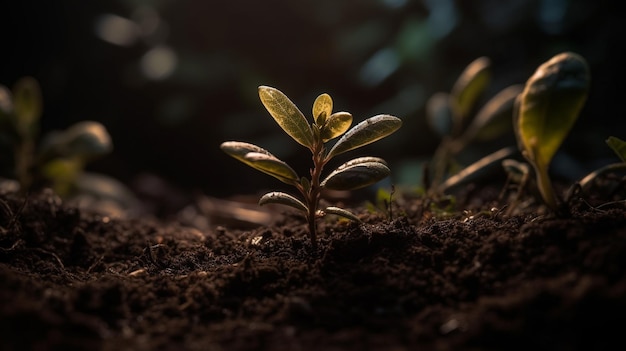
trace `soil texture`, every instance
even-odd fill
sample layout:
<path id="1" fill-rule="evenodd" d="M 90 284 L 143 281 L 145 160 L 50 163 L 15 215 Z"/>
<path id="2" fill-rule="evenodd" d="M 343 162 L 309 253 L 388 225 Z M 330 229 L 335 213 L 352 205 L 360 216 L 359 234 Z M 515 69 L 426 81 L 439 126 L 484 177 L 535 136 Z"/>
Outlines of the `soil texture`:
<path id="1" fill-rule="evenodd" d="M 0 195 L 0 350 L 363 350 L 615 350 L 622 343 L 626 317 L 626 208 L 623 201 L 596 208 L 584 202 L 572 207 L 572 214 L 560 217 L 530 213 L 506 216 L 499 211 L 476 211 L 445 217 L 426 210 L 419 199 L 407 200 L 392 215 L 355 208 L 364 223 L 343 222 L 332 219 L 319 221 L 318 252 L 313 252 L 302 220 L 285 214 L 270 225 L 249 229 L 220 227 L 204 230 L 149 217 L 124 219 L 86 212 L 68 205 L 49 191 L 27 196 Z"/>

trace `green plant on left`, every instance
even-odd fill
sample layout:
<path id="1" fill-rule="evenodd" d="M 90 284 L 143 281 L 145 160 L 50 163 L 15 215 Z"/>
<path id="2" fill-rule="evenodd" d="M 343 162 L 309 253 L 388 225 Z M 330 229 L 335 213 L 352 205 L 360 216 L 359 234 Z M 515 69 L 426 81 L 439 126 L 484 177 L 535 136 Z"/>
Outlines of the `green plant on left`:
<path id="1" fill-rule="evenodd" d="M 268 86 L 259 86 L 258 91 L 261 102 L 280 127 L 294 140 L 308 149 L 312 155 L 313 166 L 310 170 L 310 178 L 300 176 L 287 164 L 259 146 L 239 141 L 228 141 L 221 144 L 221 149 L 229 155 L 250 166 L 295 187 L 301 195 L 300 199 L 283 192 L 271 192 L 262 196 L 259 201 L 260 205 L 275 203 L 293 207 L 304 214 L 308 223 L 309 235 L 313 251 L 317 248 L 316 233 L 316 219 L 328 214 L 333 214 L 359 222 L 358 216 L 342 208 L 331 206 L 322 210 L 318 209 L 322 189 L 345 190 L 353 190 L 376 183 L 389 175 L 390 171 L 385 161 L 376 157 L 359 157 L 345 163 L 334 170 L 323 179 L 321 177 L 324 166 L 334 157 L 346 152 L 374 142 L 391 134 L 400 128 L 402 123 L 400 119 L 390 115 L 382 114 L 369 118 L 350 129 L 353 118 L 349 112 L 332 112 L 333 102 L 329 94 L 322 94 L 317 97 L 312 106 L 313 123 L 309 123 L 303 114 L 291 100 L 279 90 Z M 340 136 L 342 136 L 328 151 L 326 147 L 327 142 Z"/>
<path id="2" fill-rule="evenodd" d="M 31 77 L 23 77 L 17 81 L 12 90 L 0 84 L 0 145 L 9 150 L 0 157 L 2 161 L 8 160 L 12 161 L 9 172 L 11 177 L 18 181 L 20 191 L 24 193 L 41 184 L 52 187 L 59 195 L 68 195 L 87 162 L 108 153 L 113 149 L 111 139 L 106 129 L 100 122 L 86 121 L 79 122 L 62 131 L 49 132 L 39 141 L 40 119 L 43 111 L 42 94 L 38 81 Z"/>

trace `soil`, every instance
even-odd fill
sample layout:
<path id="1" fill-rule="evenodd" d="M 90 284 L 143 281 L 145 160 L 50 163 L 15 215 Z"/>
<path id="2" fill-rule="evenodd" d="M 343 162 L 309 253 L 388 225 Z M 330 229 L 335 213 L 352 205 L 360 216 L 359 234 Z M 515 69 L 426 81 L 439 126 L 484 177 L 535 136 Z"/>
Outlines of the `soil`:
<path id="1" fill-rule="evenodd" d="M 154 218 L 116 218 L 77 209 L 46 190 L 26 197 L 13 194 L 0 195 L 0 350 L 471 350 L 612 350 L 615 343 L 622 344 L 626 317 L 626 211 L 623 201 L 598 206 L 579 200 L 568 215 L 560 217 L 528 211 L 508 216 L 502 211 L 485 211 L 489 204 L 483 201 L 475 210 L 451 214 L 435 211 L 416 196 L 397 203 L 392 214 L 355 208 L 364 223 L 343 222 L 332 219 L 319 221 L 318 252 L 313 252 L 302 220 L 285 213 L 270 224 L 249 229 L 222 226 L 203 230 L 173 221 Z"/>

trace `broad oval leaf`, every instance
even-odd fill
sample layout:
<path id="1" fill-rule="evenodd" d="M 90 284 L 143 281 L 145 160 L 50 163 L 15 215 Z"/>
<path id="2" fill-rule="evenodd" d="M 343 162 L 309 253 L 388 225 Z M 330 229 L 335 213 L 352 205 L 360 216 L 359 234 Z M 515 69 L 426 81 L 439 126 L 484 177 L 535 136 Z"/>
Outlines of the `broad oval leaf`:
<path id="1" fill-rule="evenodd" d="M 314 102 L 312 110 L 313 116 L 315 123 L 319 125 L 319 126 L 323 126 L 326 120 L 332 113 L 333 103 L 332 98 L 327 94 L 325 93 L 318 96 Z"/>
<path id="2" fill-rule="evenodd" d="M 606 141 L 607 145 L 611 148 L 622 161 L 622 162 L 626 162 L 626 141 L 624 141 L 616 137 L 612 136 L 610 136 Z"/>
<path id="3" fill-rule="evenodd" d="M 350 161 L 342 165 L 332 172 L 321 182 L 320 187 L 335 190 L 352 190 L 361 188 L 375 183 L 385 178 L 390 174 L 390 170 L 384 162 L 377 161 L 380 159 L 366 157 Z"/>
<path id="4" fill-rule="evenodd" d="M 466 118 L 489 83 L 491 78 L 491 60 L 487 57 L 479 57 L 468 65 L 459 77 L 453 86 L 451 94 L 454 102 L 454 106 L 457 112 L 455 115 L 460 118 L 454 122 L 460 125 L 465 117 Z"/>
<path id="5" fill-rule="evenodd" d="M 450 103 L 450 95 L 442 91 L 431 96 L 428 101 L 426 107 L 426 115 L 427 121 L 432 130 L 436 132 L 441 137 L 452 134 L 453 116 Z"/>
<path id="6" fill-rule="evenodd" d="M 293 169 L 283 161 L 273 156 L 267 155 L 263 153 L 253 153 L 255 152 L 246 154 L 244 158 L 246 163 L 252 167 L 265 173 L 271 175 L 280 180 L 288 184 L 299 183 L 299 177 Z"/>
<path id="7" fill-rule="evenodd" d="M 288 184 L 293 184 L 299 181 L 298 177 L 295 171 L 283 161 L 280 160 L 276 157 L 266 150 L 256 145 L 243 142 L 231 141 L 221 143 L 220 148 L 226 153 L 244 163 L 254 168 L 272 176 Z"/>
<path id="8" fill-rule="evenodd" d="M 331 206 L 324 209 L 323 212 L 324 215 L 331 214 L 336 215 L 358 222 L 362 222 L 361 219 L 351 212 L 347 210 L 337 207 L 335 207 Z"/>
<path id="9" fill-rule="evenodd" d="M 590 78 L 588 66 L 584 58 L 574 53 L 567 52 L 555 56 L 540 66 L 528 80 L 522 93 L 519 97 L 519 108 L 515 117 L 515 130 L 518 140 L 530 162 L 541 168 L 546 168 L 575 122 L 587 96 Z"/>
<path id="10" fill-rule="evenodd" d="M 40 86 L 37 80 L 32 77 L 23 77 L 17 81 L 13 90 L 13 104 L 14 114 L 16 119 L 15 123 L 16 129 L 22 136 L 37 134 L 39 120 L 42 112 L 42 99 Z"/>
<path id="11" fill-rule="evenodd" d="M 258 89 L 260 100 L 270 114 L 283 130 L 296 141 L 305 147 L 312 148 L 314 141 L 313 132 L 308 122 L 303 114 L 291 100 L 279 90 L 268 86 L 260 86 Z"/>
<path id="12" fill-rule="evenodd" d="M 507 132 L 512 130 L 512 123 L 515 100 L 523 90 L 523 85 L 517 84 L 505 88 L 489 100 L 481 109 L 466 130 L 463 137 L 468 143 L 472 140 L 485 141 L 491 140 Z"/>
<path id="13" fill-rule="evenodd" d="M 245 163 L 245 155 L 252 152 L 261 153 L 271 156 L 273 156 L 270 152 L 256 145 L 248 143 L 235 141 L 229 141 L 221 143 L 220 147 L 221 150 L 235 158 Z"/>
<path id="14" fill-rule="evenodd" d="M 347 112 L 337 112 L 329 116 L 324 124 L 321 129 L 321 137 L 324 143 L 339 136 L 346 132 L 350 127 L 352 123 L 353 118 L 351 114 Z"/>
<path id="15" fill-rule="evenodd" d="M 47 134 L 41 144 L 40 153 L 41 160 L 46 160 L 58 157 L 68 158 L 77 157 L 83 159 L 89 159 L 107 154 L 111 152 L 113 148 L 113 144 L 110 136 L 105 126 L 98 122 L 94 121 L 84 121 L 75 124 L 63 131 L 53 132 Z"/>
<path id="16" fill-rule="evenodd" d="M 292 207 L 305 213 L 309 212 L 308 211 L 307 206 L 303 202 L 291 195 L 281 192 L 271 192 L 262 196 L 259 201 L 259 205 L 263 206 L 264 205 L 272 203 L 276 204 L 280 204 Z"/>
<path id="17" fill-rule="evenodd" d="M 403 122 L 398 118 L 390 115 L 377 115 L 359 123 L 342 136 L 329 152 L 326 157 L 327 160 L 340 154 L 374 142 L 383 138 L 391 134 L 400 128 Z"/>

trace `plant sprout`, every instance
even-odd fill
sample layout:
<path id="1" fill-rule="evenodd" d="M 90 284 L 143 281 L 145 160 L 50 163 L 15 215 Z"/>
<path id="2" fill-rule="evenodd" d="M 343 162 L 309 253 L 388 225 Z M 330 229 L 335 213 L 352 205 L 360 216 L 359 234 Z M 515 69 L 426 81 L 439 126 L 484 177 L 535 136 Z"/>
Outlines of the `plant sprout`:
<path id="1" fill-rule="evenodd" d="M 514 128 L 520 150 L 535 170 L 539 191 L 544 201 L 549 208 L 556 212 L 558 208 L 557 200 L 548 173 L 548 167 L 553 157 L 572 127 L 586 99 L 590 82 L 589 68 L 584 58 L 577 54 L 569 52 L 565 52 L 555 56 L 538 67 L 534 74 L 527 81 L 523 92 L 517 99 L 516 103 L 517 107 L 514 117 Z"/>
<path id="2" fill-rule="evenodd" d="M 523 86 L 518 84 L 508 86 L 490 99 L 474 114 L 472 113 L 491 80 L 491 60 L 486 57 L 479 57 L 468 65 L 455 81 L 450 93 L 440 92 L 433 95 L 428 101 L 426 113 L 427 121 L 433 130 L 441 137 L 441 141 L 433 156 L 431 165 L 432 175 L 425 185 L 436 192 L 444 192 L 448 187 L 449 181 L 444 182 L 445 178 L 451 174 L 454 167 L 453 158 L 474 141 L 485 142 L 496 138 L 511 130 L 511 118 L 513 111 L 515 98 L 521 93 Z M 457 183 L 461 178 L 456 177 L 453 183 Z"/>
<path id="3" fill-rule="evenodd" d="M 349 112 L 332 112 L 333 102 L 328 94 L 320 94 L 312 104 L 313 123 L 309 123 L 303 114 L 291 100 L 279 90 L 268 86 L 259 86 L 258 91 L 261 102 L 280 127 L 294 140 L 308 149 L 312 155 L 313 166 L 310 170 L 310 178 L 300 176 L 287 164 L 259 146 L 239 141 L 228 141 L 221 144 L 221 149 L 228 154 L 251 167 L 270 175 L 285 183 L 293 186 L 299 191 L 301 199 L 283 192 L 270 192 L 260 198 L 259 205 L 274 203 L 292 207 L 303 213 L 308 223 L 309 234 L 313 250 L 316 250 L 316 219 L 327 214 L 333 214 L 356 221 L 360 221 L 356 215 L 342 208 L 330 206 L 322 210 L 318 209 L 322 189 L 345 190 L 353 190 L 376 183 L 389 175 L 390 171 L 385 161 L 376 157 L 359 157 L 342 164 L 323 179 L 321 177 L 324 166 L 334 157 L 346 152 L 374 142 L 387 136 L 399 129 L 402 123 L 400 119 L 390 115 L 382 114 L 369 118 L 350 129 L 353 118 Z M 342 137 L 327 151 L 326 143 L 340 136 Z"/>
<path id="4" fill-rule="evenodd" d="M 38 81 L 32 77 L 23 77 L 17 81 L 12 91 L 0 84 L 0 141 L 13 150 L 13 175 L 19 183 L 21 192 L 26 192 L 39 182 L 49 183 L 59 195 L 67 195 L 77 179 L 82 173 L 86 162 L 106 154 L 112 150 L 112 141 L 106 129 L 101 123 L 93 121 L 85 121 L 79 122 L 62 131 L 53 131 L 43 136 L 42 141 L 38 140 L 41 115 L 43 110 L 42 95 Z"/>
<path id="5" fill-rule="evenodd" d="M 610 172 L 626 171 L 626 141 L 620 139 L 614 136 L 610 136 L 605 142 L 615 153 L 621 161 L 604 166 L 590 173 L 579 181 L 578 184 L 583 192 L 587 192 L 597 180 L 601 176 Z"/>

